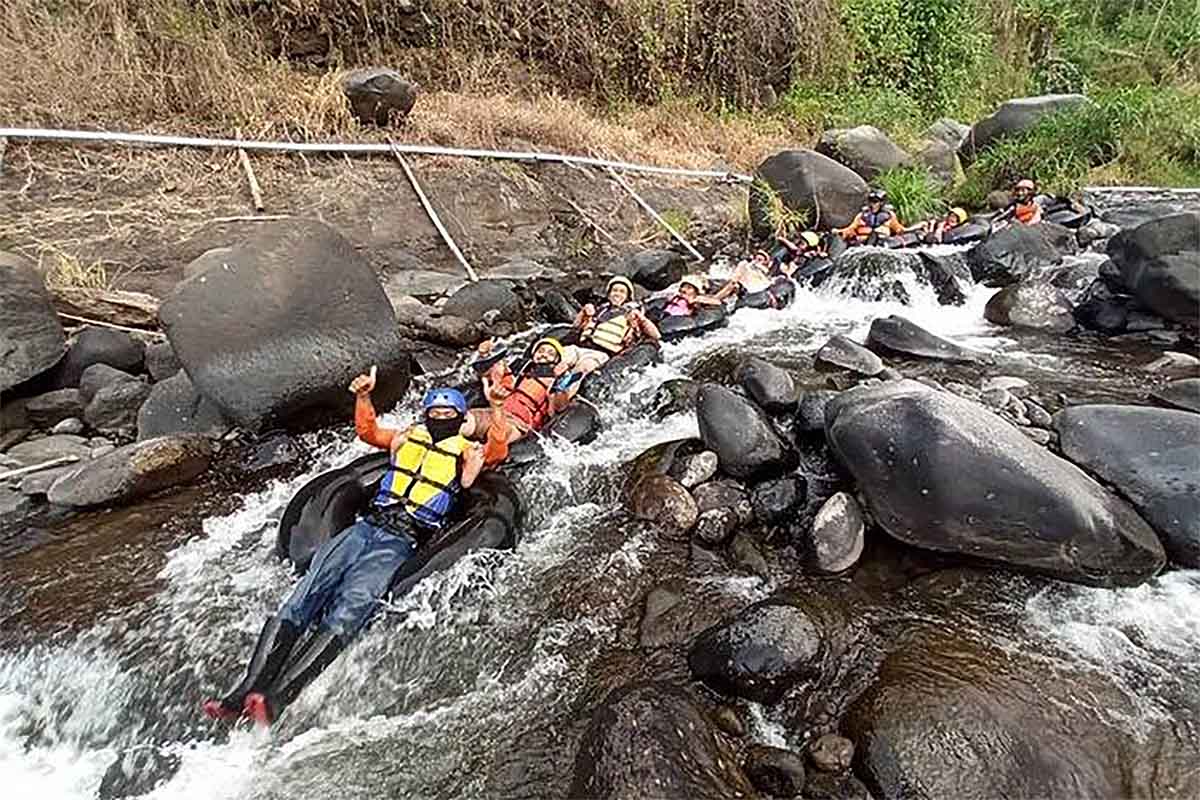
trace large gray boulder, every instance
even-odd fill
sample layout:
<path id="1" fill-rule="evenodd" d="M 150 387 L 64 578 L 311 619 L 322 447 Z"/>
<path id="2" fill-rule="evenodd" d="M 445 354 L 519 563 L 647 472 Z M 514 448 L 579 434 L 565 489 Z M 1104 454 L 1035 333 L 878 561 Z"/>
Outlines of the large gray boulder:
<path id="1" fill-rule="evenodd" d="M 991 115 L 974 124 L 959 146 L 958 153 L 964 167 L 969 166 L 981 152 L 985 150 L 994 142 L 1029 129 L 1045 116 L 1057 112 L 1072 109 L 1089 102 L 1085 96 L 1076 94 L 1046 95 L 1013 99 L 1005 102 Z"/>
<path id="2" fill-rule="evenodd" d="M 1155 533 L 1127 503 L 1111 494 L 1075 466 L 1049 453 L 1008 423 L 976 403 L 907 379 L 843 392 L 826 407 L 826 438 L 834 454 L 854 476 L 879 526 L 901 542 L 931 550 L 954 553 L 1048 574 L 1065 580 L 1102 586 L 1135 585 L 1158 573 L 1166 559 Z"/>
<path id="3" fill-rule="evenodd" d="M 169 487 L 185 483 L 197 477 L 207 469 L 213 454 L 213 446 L 206 437 L 195 435 L 177 435 L 138 442 L 121 447 L 62 476 L 49 489 L 48 498 L 51 503 L 74 507 L 87 507 L 121 504 Z"/>
<path id="4" fill-rule="evenodd" d="M 1139 406 L 1103 405 L 1080 405 L 1066 408 L 1054 417 L 1064 456 L 1113 486 L 1132 503 L 1158 533 L 1171 561 L 1186 568 L 1200 568 L 1200 415 L 1185 411 Z"/>
<path id="5" fill-rule="evenodd" d="M 826 131 L 822 134 L 817 146 L 817 152 L 847 166 L 867 181 L 872 181 L 883 173 L 898 167 L 911 165 L 913 161 L 911 156 L 895 144 L 882 130 L 870 125 L 862 125 L 851 129 L 834 129 Z"/>
<path id="6" fill-rule="evenodd" d="M 997 325 L 1021 327 L 1057 333 L 1066 332 L 1075 326 L 1072 305 L 1063 292 L 1045 281 L 1006 286 L 990 298 L 984 309 L 984 315 L 987 320 Z"/>
<path id="7" fill-rule="evenodd" d="M 208 270 L 181 283 L 160 307 L 160 317 L 174 350 L 197 390 L 216 403 L 229 418 L 251 431 L 272 423 L 300 421 L 308 414 L 350 413 L 354 399 L 346 388 L 353 377 L 374 364 L 379 368 L 375 399 L 380 407 L 392 406 L 408 386 L 410 360 L 396 331 L 393 310 L 368 263 L 341 235 L 323 223 L 301 218 L 264 223 L 250 239 L 235 247 L 224 257 L 228 268 Z"/>
<path id="8" fill-rule="evenodd" d="M 817 352 L 814 358 L 814 366 L 819 371 L 847 370 L 868 377 L 878 375 L 884 368 L 884 363 L 876 354 L 859 344 L 838 333 L 830 338 Z"/>
<path id="9" fill-rule="evenodd" d="M 513 289 L 511 281 L 485 279 L 473 283 L 469 283 L 458 290 L 446 301 L 441 310 L 446 315 L 468 320 L 479 321 L 484 319 L 485 315 L 494 312 L 497 319 L 515 322 L 523 320 L 524 312 L 520 298 Z"/>
<path id="10" fill-rule="evenodd" d="M 1146 222 L 1134 229 L 1123 231 L 1109 240 L 1107 253 L 1120 271 L 1123 283 L 1142 304 L 1164 318 L 1193 328 L 1200 327 L 1200 213 L 1182 213 Z"/>
<path id="11" fill-rule="evenodd" d="M 893 315 L 886 318 L 876 318 L 868 330 L 867 347 L 881 354 L 907 356 L 960 363 L 980 363 L 987 360 L 986 355 L 962 347 L 927 331 L 904 317 Z"/>
<path id="12" fill-rule="evenodd" d="M 687 264 L 683 256 L 674 250 L 658 249 L 651 249 L 637 252 L 631 255 L 625 268 L 624 274 L 635 282 L 653 291 L 664 290 L 681 279 L 687 268 Z"/>
<path id="13" fill-rule="evenodd" d="M 66 337 L 60 321 L 53 307 L 42 277 L 32 262 L 15 254 L 0 250 L 0 394 L 50 369 L 59 361 L 66 349 Z"/>
<path id="14" fill-rule="evenodd" d="M 1157 389 L 1151 393 L 1151 399 L 1160 404 L 1169 407 L 1200 414 L 1200 378 L 1189 378 L 1171 382 Z"/>
<path id="15" fill-rule="evenodd" d="M 408 115 L 415 104 L 419 91 L 418 86 L 391 69 L 382 67 L 370 67 L 351 71 L 342 79 L 342 88 L 354 116 L 362 123 L 383 126 L 399 123 Z"/>
<path id="16" fill-rule="evenodd" d="M 766 477 L 779 473 L 795 463 L 795 453 L 791 451 L 771 426 L 760 408 L 735 392 L 716 384 L 706 383 L 701 386 L 697 400 L 697 412 L 700 434 L 706 448 L 717 453 L 721 470 L 731 476 L 741 478 Z"/>
<path id="17" fill-rule="evenodd" d="M 854 171 L 815 151 L 804 149 L 783 151 L 767 159 L 759 166 L 756 175 L 787 208 L 808 214 L 810 228 L 843 226 L 849 223 L 862 206 L 867 190 L 867 183 Z M 765 236 L 775 233 L 769 208 L 769 198 L 761 191 L 751 191 L 749 195 L 751 225 L 756 235 Z"/>
<path id="18" fill-rule="evenodd" d="M 955 148 L 942 141 L 935 140 L 925 142 L 914 154 L 914 161 L 925 168 L 931 178 L 942 188 L 948 188 L 954 185 L 962 174 L 962 169 Z"/>
<path id="19" fill-rule="evenodd" d="M 1012 225 L 994 234 L 970 249 L 965 259 L 975 282 L 992 287 L 1001 287 L 1024 281 L 1062 263 L 1065 255 L 1075 251 L 1071 246 L 1071 231 L 1052 223 L 1042 223 L 1034 226 Z"/>
<path id="20" fill-rule="evenodd" d="M 186 374 L 181 371 L 154 386 L 136 414 L 137 440 L 142 441 L 170 434 L 185 433 L 203 434 L 212 438 L 220 438 L 233 427 L 215 404 L 197 392 Z"/>
<path id="21" fill-rule="evenodd" d="M 943 143 L 956 151 L 965 138 L 969 135 L 971 128 L 967 125 L 950 118 L 938 118 L 923 134 L 924 139 Z"/>
<path id="22" fill-rule="evenodd" d="M 724 800 L 735 797 L 752 797 L 755 791 L 738 767 L 734 753 L 712 727 L 706 715 L 686 691 L 668 683 L 643 682 L 613 690 L 594 711 L 577 753 L 569 797 L 596 800 L 626 800 L 632 798 L 665 797 L 694 798 L 698 800 Z"/>

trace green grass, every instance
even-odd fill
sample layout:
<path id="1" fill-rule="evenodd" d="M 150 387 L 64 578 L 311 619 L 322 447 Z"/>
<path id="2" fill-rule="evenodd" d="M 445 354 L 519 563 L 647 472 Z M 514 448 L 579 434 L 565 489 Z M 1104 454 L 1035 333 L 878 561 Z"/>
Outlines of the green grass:
<path id="1" fill-rule="evenodd" d="M 940 215 L 946 208 L 937 185 L 924 168 L 918 167 L 898 167 L 883 173 L 874 182 L 888 193 L 888 201 L 895 209 L 901 221 L 907 225 Z"/>
<path id="2" fill-rule="evenodd" d="M 807 228 L 809 224 L 809 214 L 807 209 L 799 210 L 789 208 L 778 193 L 768 184 L 761 180 L 756 179 L 749 189 L 749 194 L 753 194 L 762 215 L 761 224 L 767 226 L 775 233 L 794 234 Z"/>

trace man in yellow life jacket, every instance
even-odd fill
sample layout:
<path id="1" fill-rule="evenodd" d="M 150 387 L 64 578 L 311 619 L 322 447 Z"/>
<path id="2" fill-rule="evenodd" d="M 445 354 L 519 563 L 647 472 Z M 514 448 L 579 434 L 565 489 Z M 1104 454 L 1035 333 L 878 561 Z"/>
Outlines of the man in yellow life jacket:
<path id="1" fill-rule="evenodd" d="M 494 441 L 484 447 L 468 442 L 461 434 L 468 406 L 461 392 L 447 388 L 433 389 L 424 396 L 424 421 L 403 431 L 379 426 L 369 395 L 375 384 L 375 368 L 355 378 L 349 388 L 356 396 L 355 423 L 359 439 L 390 452 L 390 465 L 368 512 L 317 549 L 308 571 L 279 610 L 264 626 L 242 682 L 223 698 L 206 701 L 202 709 L 209 717 L 229 720 L 245 715 L 265 726 L 338 656 L 342 649 L 367 624 L 388 589 L 398 568 L 414 555 L 421 542 L 443 525 L 459 500 L 459 490 L 470 487 L 487 464 L 496 464 Z M 298 652 L 292 653 L 304 633 L 315 625 L 316 631 Z"/>
<path id="2" fill-rule="evenodd" d="M 616 276 L 609 281 L 606 288 L 607 302 L 598 307 L 588 303 L 578 314 L 573 324 L 580 331 L 575 363 L 570 365 L 577 373 L 586 374 L 604 365 L 611 358 L 622 353 L 643 338 L 659 342 L 661 334 L 657 327 L 639 310 L 630 304 L 633 297 L 633 285 L 626 277 Z"/>
<path id="3" fill-rule="evenodd" d="M 900 221 L 894 211 L 886 206 L 887 194 L 883 190 L 875 189 L 867 194 L 867 203 L 846 228 L 834 229 L 834 231 L 849 243 L 872 244 L 881 239 L 904 233 L 908 230 Z"/>

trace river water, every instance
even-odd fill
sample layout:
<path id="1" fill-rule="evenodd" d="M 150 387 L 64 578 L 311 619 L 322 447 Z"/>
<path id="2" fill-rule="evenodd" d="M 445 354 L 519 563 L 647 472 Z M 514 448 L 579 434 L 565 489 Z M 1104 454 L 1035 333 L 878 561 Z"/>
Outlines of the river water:
<path id="1" fill-rule="evenodd" d="M 107 770 L 119 758 L 148 779 L 114 794 L 174 799 L 561 796 L 570 778 L 579 727 L 572 715 L 596 703 L 604 680 L 621 681 L 617 651 L 627 645 L 631 608 L 658 577 L 686 570 L 686 557 L 619 509 L 620 465 L 655 443 L 697 434 L 694 414 L 651 419 L 646 401 L 658 385 L 719 352 L 753 353 L 800 370 L 833 332 L 863 339 L 872 318 L 898 312 L 944 337 L 1004 356 L 1002 373 L 1026 375 L 1045 395 L 1133 401 L 1145 396 L 1144 378 L 1129 366 L 1151 355 L 1110 346 L 1016 336 L 986 324 L 981 313 L 992 290 L 974 286 L 964 306 L 939 306 L 928 289 L 913 284 L 913 305 L 861 302 L 828 285 L 817 292 L 801 290 L 793 307 L 780 312 L 739 311 L 723 331 L 664 347 L 664 363 L 633 376 L 621 394 L 603 408 L 604 430 L 591 446 L 555 444 L 522 483 L 529 517 L 515 552 L 476 554 L 409 594 L 307 690 L 270 732 L 218 729 L 199 715 L 199 702 L 235 681 L 257 631 L 291 586 L 290 572 L 271 557 L 276 523 L 289 497 L 310 477 L 366 451 L 346 430 L 309 436 L 318 460 L 307 473 L 243 497 L 234 512 L 203 518 L 202 526 L 177 535 L 145 595 L 118 603 L 100 618 L 57 631 L 18 631 L 0 653 L 0 783 L 5 797 L 35 800 L 96 797 Z M 1016 609 L 1028 634 L 1056 643 L 1066 668 L 1109 671 L 1129 699 L 1131 737 L 1142 722 L 1173 713 L 1173 699 L 1200 682 L 1200 574 L 1174 572 L 1143 587 L 1112 591 L 1059 586 L 1039 590 Z M 714 575 L 708 591 L 736 606 L 766 597 L 789 577 L 774 559 L 772 578 Z M 95 582 L 94 569 L 119 570 L 110 558 L 97 568 L 86 552 L 65 552 L 54 570 L 60 576 Z M 0 598 L 19 607 L 28 564 L 19 557 L 6 564 Z M 753 735 L 764 741 L 796 744 L 796 734 L 759 711 Z M 132 530 L 122 553 L 156 539 L 148 530 Z M 1195 718 L 1181 710 L 1178 725 L 1194 732 Z M 939 375 L 937 365 L 903 370 Z"/>

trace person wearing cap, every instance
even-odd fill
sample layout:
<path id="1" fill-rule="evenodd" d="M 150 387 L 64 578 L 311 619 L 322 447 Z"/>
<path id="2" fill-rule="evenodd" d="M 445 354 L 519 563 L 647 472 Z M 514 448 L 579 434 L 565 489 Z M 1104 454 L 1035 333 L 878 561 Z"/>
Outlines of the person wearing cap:
<path id="1" fill-rule="evenodd" d="M 887 195 L 885 191 L 873 188 L 867 195 L 867 203 L 846 227 L 833 230 L 845 240 L 852 243 L 869 244 L 890 236 L 903 234 L 908 230 L 899 220 L 893 209 L 886 205 Z"/>
<path id="2" fill-rule="evenodd" d="M 374 366 L 369 373 L 357 376 L 348 387 L 356 395 L 355 426 L 360 440 L 389 452 L 389 466 L 368 509 L 354 523 L 324 543 L 315 554 L 309 569 L 273 618 L 266 620 L 241 683 L 222 698 L 205 701 L 202 711 L 213 719 L 234 719 L 244 716 L 268 726 L 308 683 L 324 670 L 364 627 L 375 613 L 398 568 L 413 556 L 420 545 L 440 529 L 459 502 L 461 490 L 471 487 L 483 469 L 500 461 L 497 443 L 490 441 L 483 447 L 468 441 L 462 434 L 468 404 L 461 392 L 452 388 L 433 388 L 424 396 L 422 421 L 403 430 L 379 426 L 370 396 L 377 375 Z M 296 643 L 312 627 L 316 631 L 300 648 Z"/>
<path id="3" fill-rule="evenodd" d="M 1014 220 L 1018 223 L 1024 225 L 1032 225 L 1042 222 L 1042 209 L 1036 198 L 1036 185 L 1032 180 L 1025 178 L 1020 180 L 1015 184 L 1012 194 L 1013 202 L 1000 212 L 994 220 L 992 225 L 999 226 L 1009 223 Z"/>
<path id="4" fill-rule="evenodd" d="M 777 237 L 781 247 L 774 259 L 778 273 L 790 278 L 800 268 L 814 259 L 828 257 L 827 249 L 823 247 L 820 235 L 813 231 L 809 230 L 801 233 L 798 238 L 798 242 L 794 243 L 781 236 Z"/>
<path id="5" fill-rule="evenodd" d="M 749 260 L 744 260 L 738 263 L 731 278 L 713 297 L 722 302 L 729 297 L 747 293 L 754 293 L 764 291 L 772 285 L 773 260 L 768 252 L 764 250 L 757 250 Z"/>
<path id="6" fill-rule="evenodd" d="M 486 340 L 477 347 L 480 358 L 477 364 L 484 394 L 491 406 L 487 409 L 470 409 L 461 433 L 469 439 L 487 440 L 494 445 L 501 460 L 507 457 L 508 446 L 536 431 L 540 431 L 551 418 L 570 403 L 581 384 L 571 380 L 574 376 L 567 374 L 577 359 L 567 360 L 568 350 L 556 339 L 547 337 L 536 341 L 531 350 L 529 359 L 514 366 L 506 362 L 490 340 Z"/>
<path id="7" fill-rule="evenodd" d="M 966 222 L 969 216 L 967 211 L 960 207 L 952 207 L 942 219 L 935 222 L 927 222 L 922 224 L 925 235 L 925 241 L 929 243 L 941 243 L 946 233 L 956 228 Z"/>
<path id="8" fill-rule="evenodd" d="M 569 366 L 581 374 L 587 374 L 601 367 L 611 358 L 624 352 L 642 338 L 659 342 L 661 334 L 657 327 L 635 306 L 631 304 L 634 291 L 632 282 L 627 278 L 618 276 L 611 279 L 606 286 L 606 302 L 597 307 L 590 303 L 583 307 L 574 320 L 574 326 L 579 332 L 579 342 L 573 353 L 576 361 Z"/>
<path id="9" fill-rule="evenodd" d="M 663 316 L 690 316 L 694 314 L 698 305 L 713 306 L 719 306 L 723 303 L 714 297 L 704 296 L 705 281 L 702 276 L 690 275 L 681 279 L 677 293 L 663 307 L 662 312 Z"/>

